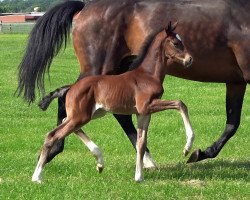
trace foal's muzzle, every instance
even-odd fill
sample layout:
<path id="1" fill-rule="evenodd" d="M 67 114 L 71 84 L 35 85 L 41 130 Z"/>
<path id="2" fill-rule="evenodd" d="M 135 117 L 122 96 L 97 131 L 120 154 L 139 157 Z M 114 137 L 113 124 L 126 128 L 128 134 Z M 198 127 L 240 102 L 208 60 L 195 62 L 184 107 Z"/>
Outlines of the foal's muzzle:
<path id="1" fill-rule="evenodd" d="M 188 68 L 189 67 L 192 65 L 193 61 L 192 55 L 191 57 L 189 54 L 186 54 L 184 59 L 183 60 L 183 65 Z"/>

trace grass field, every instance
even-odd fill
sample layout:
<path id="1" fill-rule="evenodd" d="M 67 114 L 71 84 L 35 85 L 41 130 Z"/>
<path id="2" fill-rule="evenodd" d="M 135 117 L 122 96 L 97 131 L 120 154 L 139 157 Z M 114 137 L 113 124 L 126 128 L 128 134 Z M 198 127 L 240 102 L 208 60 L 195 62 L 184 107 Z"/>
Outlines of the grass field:
<path id="1" fill-rule="evenodd" d="M 92 139 L 103 150 L 106 167 L 101 175 L 95 169 L 95 160 L 90 154 L 87 149 L 76 136 L 72 135 L 67 138 L 64 152 L 46 166 L 43 175 L 43 184 L 38 185 L 31 182 L 31 177 L 37 162 L 37 154 L 43 142 L 46 133 L 56 126 L 56 100 L 46 112 L 40 111 L 35 103 L 29 106 L 20 98 L 13 96 L 17 85 L 17 68 L 26 44 L 27 35 L 16 35 L 0 34 L 0 155 L 0 199 L 114 199 L 220 199 L 250 199 L 250 130 L 249 87 L 247 91 L 243 109 L 241 126 L 234 137 L 224 148 L 216 159 L 193 164 L 185 164 L 187 158 L 183 157 L 182 150 L 185 143 L 184 127 L 179 113 L 172 111 L 167 111 L 153 115 L 149 133 L 148 145 L 151 150 L 152 155 L 160 168 L 152 170 L 144 170 L 145 181 L 139 184 L 134 182 L 135 152 L 118 124 L 111 115 L 91 122 L 84 129 Z M 221 84 L 199 83 L 167 76 L 165 83 L 165 90 L 164 99 L 181 99 L 187 104 L 196 137 L 194 148 L 199 147 L 203 149 L 212 144 L 220 135 L 224 128 L 225 120 L 225 86 Z M 46 80 L 46 87 L 47 91 L 74 81 L 80 71 L 71 45 L 55 59 L 51 68 L 50 81 Z"/>

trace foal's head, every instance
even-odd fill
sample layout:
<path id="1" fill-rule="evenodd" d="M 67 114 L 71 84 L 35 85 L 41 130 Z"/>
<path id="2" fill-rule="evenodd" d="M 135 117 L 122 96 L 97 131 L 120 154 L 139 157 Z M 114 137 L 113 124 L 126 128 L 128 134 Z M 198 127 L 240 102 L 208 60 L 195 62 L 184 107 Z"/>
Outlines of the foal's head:
<path id="1" fill-rule="evenodd" d="M 185 66 L 186 67 L 190 67 L 193 61 L 193 60 L 191 56 L 187 51 L 185 48 L 179 35 L 176 33 L 174 31 L 177 25 L 177 22 L 173 25 L 172 26 L 171 21 L 166 29 L 165 27 L 166 37 L 163 44 L 165 46 L 163 46 L 165 57 L 171 61 L 179 63 Z"/>

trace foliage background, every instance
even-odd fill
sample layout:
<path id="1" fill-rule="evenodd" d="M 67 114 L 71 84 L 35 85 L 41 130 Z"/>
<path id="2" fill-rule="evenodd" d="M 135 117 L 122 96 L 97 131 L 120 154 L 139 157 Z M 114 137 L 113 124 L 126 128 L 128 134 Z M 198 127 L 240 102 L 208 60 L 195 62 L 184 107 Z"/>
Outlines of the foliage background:
<path id="1" fill-rule="evenodd" d="M 45 11 L 50 7 L 54 5 L 59 2 L 63 1 L 61 0 L 2 0 L 4 1 L 0 2 L 0 14 L 2 11 L 2 13 L 21 12 L 31 12 L 33 11 L 35 7 L 40 7 L 41 11 Z"/>

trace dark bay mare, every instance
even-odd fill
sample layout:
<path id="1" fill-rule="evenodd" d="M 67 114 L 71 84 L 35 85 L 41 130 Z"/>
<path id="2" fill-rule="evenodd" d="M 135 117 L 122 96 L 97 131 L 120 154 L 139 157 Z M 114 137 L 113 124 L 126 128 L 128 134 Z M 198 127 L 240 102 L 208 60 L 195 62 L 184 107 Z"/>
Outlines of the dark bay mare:
<path id="1" fill-rule="evenodd" d="M 186 79 L 204 82 L 226 83 L 226 114 L 227 118 L 224 130 L 220 138 L 204 151 L 198 150 L 194 151 L 188 162 L 193 162 L 216 157 L 228 140 L 234 135 L 240 124 L 241 110 L 246 87 L 250 80 L 250 0 L 147 0 L 143 1 L 137 0 L 100 0 L 85 5 L 81 2 L 68 2 L 60 4 L 46 13 L 37 23 L 30 35 L 30 39 L 23 59 L 20 65 L 18 95 L 24 94 L 24 98 L 29 102 L 33 102 L 35 98 L 35 90 L 36 86 L 43 92 L 43 79 L 45 72 L 49 69 L 52 59 L 58 52 L 64 41 L 68 39 L 73 15 L 80 11 L 80 15 L 76 21 L 73 31 L 73 42 L 76 54 L 80 64 L 81 78 L 89 75 L 108 74 L 118 74 L 127 70 L 128 63 L 137 55 L 142 44 L 146 37 L 154 31 L 164 27 L 169 21 L 179 21 L 177 31 L 194 60 L 192 67 L 187 69 L 175 63 L 167 67 L 167 74 Z M 135 147 L 136 143 L 136 130 L 129 115 L 114 115 Z M 47 161 L 51 160 L 54 156 L 63 150 L 64 140 L 60 140 L 52 149 Z M 61 123 L 62 119 L 66 117 L 64 106 L 65 98 L 59 98 L 59 106 L 58 123 Z"/>
<path id="2" fill-rule="evenodd" d="M 187 141 L 183 151 L 186 156 L 192 147 L 194 135 L 188 115 L 187 107 L 180 101 L 176 100 L 172 101 L 160 99 L 163 93 L 163 83 L 167 70 L 167 66 L 173 62 L 177 62 L 185 67 L 189 67 L 192 63 L 192 58 L 188 53 L 182 43 L 179 35 L 173 32 L 175 26 L 171 27 L 171 22 L 166 29 L 151 35 L 146 40 L 138 56 L 138 58 L 133 65 L 133 70 L 119 75 L 103 75 L 91 76 L 81 79 L 71 86 L 68 91 L 66 97 L 66 110 L 67 116 L 63 123 L 53 130 L 49 132 L 45 140 L 36 169 L 32 177 L 32 181 L 40 183 L 42 171 L 46 163 L 47 158 L 51 149 L 56 142 L 64 138 L 74 131 L 89 147 L 91 142 L 85 132 L 79 130 L 83 126 L 95 118 L 104 116 L 106 112 L 111 112 L 117 114 L 123 114 L 127 115 L 136 114 L 138 122 L 137 137 L 137 142 L 136 146 L 137 154 L 135 176 L 135 181 L 139 182 L 143 180 L 142 170 L 143 166 L 143 159 L 146 147 L 147 139 L 147 132 L 151 116 L 151 114 L 157 112 L 169 109 L 177 109 L 181 113 L 186 130 L 186 135 Z M 97 159 L 97 170 L 101 172 L 104 166 L 103 159 Z M 58 93 L 61 89 L 57 89 L 54 93 Z M 64 86 L 61 90 L 65 90 Z M 45 97 L 46 102 L 49 102 Z"/>

